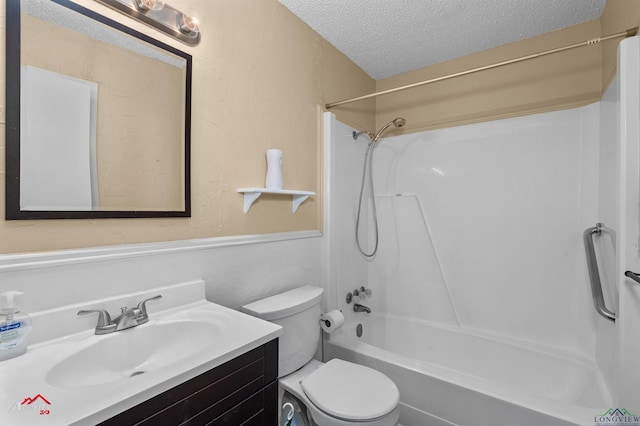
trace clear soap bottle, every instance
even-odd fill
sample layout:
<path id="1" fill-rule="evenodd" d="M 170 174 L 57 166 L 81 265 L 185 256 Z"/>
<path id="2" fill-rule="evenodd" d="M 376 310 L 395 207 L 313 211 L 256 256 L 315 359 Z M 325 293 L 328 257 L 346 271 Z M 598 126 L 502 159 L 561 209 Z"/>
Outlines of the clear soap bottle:
<path id="1" fill-rule="evenodd" d="M 15 296 L 24 294 L 18 291 L 7 291 L 0 294 L 0 361 L 5 360 L 19 356 L 25 353 L 31 337 L 32 325 L 31 319 L 27 314 L 20 311 L 17 305 L 14 301 Z"/>

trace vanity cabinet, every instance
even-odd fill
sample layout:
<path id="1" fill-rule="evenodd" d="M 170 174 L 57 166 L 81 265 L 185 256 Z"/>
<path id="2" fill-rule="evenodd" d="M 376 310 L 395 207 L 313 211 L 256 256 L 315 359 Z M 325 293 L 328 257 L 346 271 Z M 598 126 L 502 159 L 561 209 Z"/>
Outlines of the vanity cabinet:
<path id="1" fill-rule="evenodd" d="M 275 339 L 263 345 L 160 394 L 101 423 L 106 426 L 141 425 L 188 425 L 271 426 L 277 424 L 278 412 L 278 340 Z"/>

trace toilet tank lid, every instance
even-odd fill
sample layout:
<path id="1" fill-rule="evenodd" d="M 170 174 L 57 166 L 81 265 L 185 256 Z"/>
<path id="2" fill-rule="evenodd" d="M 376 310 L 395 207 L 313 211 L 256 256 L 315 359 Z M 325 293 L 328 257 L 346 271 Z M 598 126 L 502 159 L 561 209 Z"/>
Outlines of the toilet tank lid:
<path id="1" fill-rule="evenodd" d="M 324 289 L 314 286 L 307 285 L 263 299 L 254 302 L 241 307 L 242 312 L 249 314 L 268 321 L 282 318 L 296 314 L 305 310 L 319 303 Z"/>

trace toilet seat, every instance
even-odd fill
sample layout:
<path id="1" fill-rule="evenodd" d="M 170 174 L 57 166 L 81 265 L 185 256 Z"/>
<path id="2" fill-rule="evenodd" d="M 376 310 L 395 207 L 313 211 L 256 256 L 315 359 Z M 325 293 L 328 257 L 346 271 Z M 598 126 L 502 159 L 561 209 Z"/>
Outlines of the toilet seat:
<path id="1" fill-rule="evenodd" d="M 331 416 L 350 421 L 366 421 L 376 419 L 387 415 L 397 407 L 399 402 L 399 391 L 394 382 L 381 373 L 370 368 L 338 359 L 332 359 L 308 375 L 300 384 L 306 396 L 320 409 Z"/>

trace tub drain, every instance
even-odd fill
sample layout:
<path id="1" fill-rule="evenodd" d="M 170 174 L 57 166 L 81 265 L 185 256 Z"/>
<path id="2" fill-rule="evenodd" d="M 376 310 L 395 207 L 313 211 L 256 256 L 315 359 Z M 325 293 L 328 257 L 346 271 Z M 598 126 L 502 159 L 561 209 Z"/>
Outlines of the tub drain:
<path id="1" fill-rule="evenodd" d="M 136 371 L 132 373 L 131 373 L 130 377 L 132 377 L 146 373 L 143 371 Z"/>
<path id="2" fill-rule="evenodd" d="M 356 331 L 357 337 L 362 337 L 363 332 L 363 328 L 362 324 L 358 324 L 356 328 Z"/>

